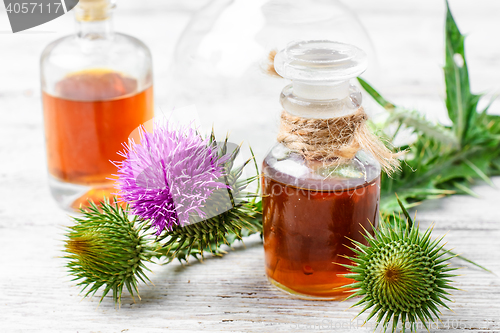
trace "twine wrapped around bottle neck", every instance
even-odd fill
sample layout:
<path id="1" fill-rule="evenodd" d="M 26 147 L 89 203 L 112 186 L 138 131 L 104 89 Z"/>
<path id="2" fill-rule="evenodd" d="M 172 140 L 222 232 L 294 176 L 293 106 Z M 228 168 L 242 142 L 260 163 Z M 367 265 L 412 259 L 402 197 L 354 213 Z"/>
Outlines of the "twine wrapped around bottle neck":
<path id="1" fill-rule="evenodd" d="M 307 160 L 319 160 L 329 164 L 335 164 L 340 165 L 354 158 L 357 152 L 362 149 L 373 155 L 386 173 L 390 175 L 393 171 L 399 168 L 399 161 L 397 157 L 401 153 L 394 153 L 383 144 L 378 137 L 371 133 L 366 124 L 368 117 L 361 106 L 355 113 L 344 116 L 325 119 L 307 118 L 292 115 L 285 111 L 282 112 L 280 129 L 277 140 L 291 150 L 303 155 Z"/>

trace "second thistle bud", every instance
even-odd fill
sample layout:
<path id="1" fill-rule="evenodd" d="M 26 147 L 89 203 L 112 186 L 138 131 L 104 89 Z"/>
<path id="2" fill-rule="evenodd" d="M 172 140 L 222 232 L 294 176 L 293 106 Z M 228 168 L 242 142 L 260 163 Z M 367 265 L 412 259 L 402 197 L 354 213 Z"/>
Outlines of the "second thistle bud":
<path id="1" fill-rule="evenodd" d="M 130 220 L 126 211 L 121 208 L 117 203 L 113 205 L 105 202 L 99 208 L 92 204 L 88 211 L 82 211 L 84 217 L 76 219 L 76 225 L 72 226 L 67 236 L 65 247 L 66 257 L 70 261 L 67 265 L 71 273 L 87 293 L 86 296 L 95 293 L 100 287 L 105 286 L 101 300 L 112 290 L 114 302 L 120 304 L 121 296 L 124 286 L 133 297 L 136 292 L 138 296 L 137 279 L 145 282 L 149 280 L 143 270 L 149 270 L 144 264 L 157 254 L 152 243 L 141 230 L 136 220 Z"/>

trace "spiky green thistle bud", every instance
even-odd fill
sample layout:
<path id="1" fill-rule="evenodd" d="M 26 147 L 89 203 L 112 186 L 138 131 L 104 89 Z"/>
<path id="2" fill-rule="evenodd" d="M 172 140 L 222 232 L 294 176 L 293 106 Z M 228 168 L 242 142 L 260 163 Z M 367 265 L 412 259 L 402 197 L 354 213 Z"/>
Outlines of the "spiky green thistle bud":
<path id="1" fill-rule="evenodd" d="M 394 332 L 400 320 L 404 333 L 406 324 L 410 323 L 410 330 L 414 330 L 416 322 L 420 319 L 423 325 L 427 328 L 426 322 L 434 321 L 439 318 L 438 306 L 448 307 L 444 301 L 449 301 L 447 289 L 457 289 L 450 285 L 449 278 L 456 275 L 446 273 L 457 268 L 449 268 L 446 262 L 451 258 L 442 251 L 441 238 L 437 240 L 431 240 L 431 229 L 427 229 L 425 233 L 421 234 L 417 226 L 409 220 L 390 227 L 388 222 L 381 222 L 373 237 L 367 232 L 365 236 L 368 246 L 353 240 L 355 247 L 351 249 L 356 253 L 357 257 L 348 259 L 353 261 L 355 265 L 343 265 L 352 271 L 345 276 L 357 281 L 344 287 L 354 289 L 354 293 L 347 298 L 362 296 L 363 298 L 352 306 L 365 305 L 360 314 L 371 308 L 367 321 L 377 315 L 377 327 L 381 322 L 385 331 L 392 319 L 392 332 Z"/>
<path id="2" fill-rule="evenodd" d="M 75 276 L 73 280 L 79 280 L 78 285 L 83 287 L 82 292 L 88 288 L 86 295 L 93 294 L 101 287 L 105 287 L 100 301 L 112 290 L 114 302 L 120 304 L 122 291 L 125 286 L 133 297 L 135 291 L 140 298 L 137 286 L 138 279 L 144 282 L 149 281 L 143 270 L 149 270 L 143 263 L 150 261 L 152 257 L 158 254 L 155 250 L 155 246 L 151 239 L 142 231 L 139 223 L 135 219 L 129 219 L 127 210 L 120 207 L 118 203 L 111 204 L 105 200 L 99 208 L 93 202 L 87 210 L 82 210 L 83 218 L 74 218 L 76 225 L 69 227 L 65 243 L 65 258 L 69 259 L 67 266 L 71 275 Z"/>

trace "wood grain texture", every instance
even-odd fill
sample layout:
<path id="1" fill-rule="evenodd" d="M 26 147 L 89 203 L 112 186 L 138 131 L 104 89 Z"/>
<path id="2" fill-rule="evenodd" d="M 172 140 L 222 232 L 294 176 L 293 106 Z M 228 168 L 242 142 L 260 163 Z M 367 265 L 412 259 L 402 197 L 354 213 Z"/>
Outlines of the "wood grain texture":
<path id="1" fill-rule="evenodd" d="M 115 309 L 109 296 L 98 307 L 98 297 L 84 301 L 66 273 L 61 255 L 64 227 L 72 222 L 52 201 L 47 185 L 43 127 L 39 92 L 38 57 L 43 47 L 52 40 L 65 34 L 65 29 L 72 26 L 71 17 L 63 17 L 41 27 L 36 31 L 53 31 L 48 33 L 10 35 L 0 33 L 0 332 L 228 332 L 371 332 L 370 327 L 359 327 L 363 318 L 353 320 L 358 310 L 348 308 L 353 302 L 327 302 L 295 300 L 273 288 L 265 278 L 262 245 L 258 236 L 252 237 L 236 247 L 223 258 L 207 258 L 204 263 L 193 262 L 185 267 L 177 263 L 164 266 L 153 266 L 152 285 L 140 287 L 142 301 L 135 302 L 125 293 L 121 310 Z M 444 309 L 439 329 L 431 328 L 430 332 L 500 332 L 500 193 L 498 189 L 480 184 L 474 189 L 481 197 L 456 196 L 426 203 L 418 207 L 418 217 L 424 227 L 435 223 L 435 236 L 448 233 L 445 239 L 450 247 L 492 270 L 494 274 L 489 274 L 454 259 L 452 264 L 462 268 L 456 282 L 459 291 L 453 293 L 452 312 Z M 360 16 L 375 43 L 380 60 L 381 77 L 377 85 L 385 94 L 396 102 L 415 107 L 445 121 L 441 67 L 443 61 L 442 32 L 444 21 L 444 7 L 440 1 L 389 1 L 352 0 L 348 3 Z M 137 36 L 151 47 L 155 63 L 156 97 L 160 102 L 169 95 L 165 88 L 165 78 L 168 74 L 168 61 L 178 37 L 194 9 L 205 2 L 200 0 L 185 6 L 181 0 L 169 1 L 145 0 L 139 2 L 123 0 L 123 7 L 117 14 L 117 29 Z M 450 0 L 462 31 L 471 33 L 467 43 L 473 90 L 478 91 L 499 91 L 500 63 L 500 46 L 492 37 L 492 31 L 500 32 L 499 1 L 482 1 Z M 4 12 L 0 12 L 0 32 L 8 29 Z M 168 31 L 169 41 L 161 34 L 150 31 Z M 499 112 L 499 102 L 492 106 L 492 112 Z M 500 188 L 500 177 L 493 181 Z"/>

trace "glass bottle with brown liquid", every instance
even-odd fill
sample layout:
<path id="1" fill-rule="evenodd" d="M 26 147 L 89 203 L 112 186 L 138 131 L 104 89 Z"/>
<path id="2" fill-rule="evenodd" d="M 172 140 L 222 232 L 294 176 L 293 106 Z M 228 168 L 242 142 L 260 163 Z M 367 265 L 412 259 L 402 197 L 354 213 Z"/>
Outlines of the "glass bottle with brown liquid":
<path id="1" fill-rule="evenodd" d="M 263 162 L 263 208 L 265 267 L 268 278 L 274 285 L 295 296 L 302 298 L 328 300 L 342 299 L 349 295 L 342 287 L 352 281 L 344 277 L 347 272 L 341 264 L 350 263 L 346 256 L 355 255 L 348 248 L 353 240 L 365 243 L 363 236 L 364 229 L 371 231 L 373 226 L 377 224 L 380 187 L 380 165 L 371 155 L 361 150 L 347 163 L 339 165 L 327 161 L 309 160 L 280 143 L 273 147 Z M 332 118 L 353 113 L 360 107 L 361 97 L 359 90 L 349 83 L 349 79 L 358 76 L 366 69 L 366 55 L 355 46 L 327 41 L 308 41 L 290 44 L 275 57 L 275 69 L 281 76 L 293 80 L 292 84 L 284 88 L 280 98 L 282 106 L 289 114 L 306 118 Z"/>
<path id="2" fill-rule="evenodd" d="M 153 105 L 152 64 L 149 50 L 141 41 L 126 35 L 113 32 L 111 18 L 114 3 L 109 0 L 80 0 L 74 10 L 76 15 L 77 31 L 75 35 L 64 37 L 47 46 L 41 57 L 41 75 L 47 158 L 49 175 L 49 184 L 53 197 L 63 208 L 73 210 L 87 204 L 89 199 L 98 202 L 105 197 L 110 197 L 115 193 L 113 175 L 117 173 L 117 168 L 113 163 L 123 159 L 117 152 L 125 150 L 123 146 L 134 129 L 153 117 Z"/>

